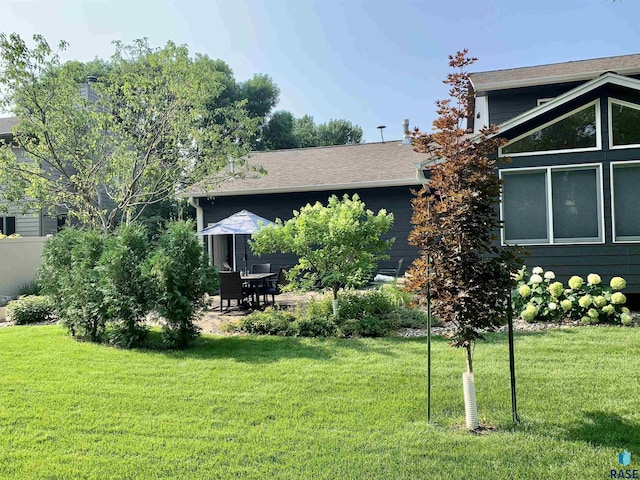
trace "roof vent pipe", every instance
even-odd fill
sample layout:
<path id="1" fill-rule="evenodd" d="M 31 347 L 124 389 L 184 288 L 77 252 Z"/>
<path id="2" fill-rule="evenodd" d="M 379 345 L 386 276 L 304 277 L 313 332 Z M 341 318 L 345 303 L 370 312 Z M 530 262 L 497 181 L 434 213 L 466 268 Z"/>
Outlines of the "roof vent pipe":
<path id="1" fill-rule="evenodd" d="M 403 129 L 403 135 L 402 144 L 405 145 L 411 145 L 412 143 L 411 136 L 409 130 L 409 119 L 404 119 L 402 123 Z"/>
<path id="2" fill-rule="evenodd" d="M 91 75 L 90 75 L 86 77 L 87 84 L 88 83 L 96 83 L 97 81 L 97 76 Z"/>

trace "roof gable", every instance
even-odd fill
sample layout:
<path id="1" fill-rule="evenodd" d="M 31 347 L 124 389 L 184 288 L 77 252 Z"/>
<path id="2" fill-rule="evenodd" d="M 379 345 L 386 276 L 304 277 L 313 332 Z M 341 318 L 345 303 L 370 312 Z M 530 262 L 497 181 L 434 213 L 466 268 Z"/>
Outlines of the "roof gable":
<path id="1" fill-rule="evenodd" d="M 640 91 L 640 80 L 635 79 L 612 73 L 607 73 L 597 78 L 583 84 L 571 90 L 540 106 L 523 113 L 500 125 L 498 135 L 502 135 L 507 131 L 555 109 L 556 108 L 599 88 L 608 84 L 615 85 L 634 90 Z"/>

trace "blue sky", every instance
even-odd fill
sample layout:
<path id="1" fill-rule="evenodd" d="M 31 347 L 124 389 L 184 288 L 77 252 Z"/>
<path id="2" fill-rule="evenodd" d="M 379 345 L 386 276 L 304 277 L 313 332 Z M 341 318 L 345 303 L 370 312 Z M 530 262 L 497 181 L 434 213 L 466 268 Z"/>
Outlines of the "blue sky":
<path id="1" fill-rule="evenodd" d="M 111 56 L 113 40 L 129 41 L 146 36 L 152 45 L 160 46 L 169 40 L 188 45 L 191 51 L 222 59 L 229 64 L 238 80 L 244 80 L 256 73 L 268 73 L 282 89 L 278 109 L 290 110 L 297 116 L 310 113 L 318 124 L 334 118 L 347 118 L 363 127 L 365 141 L 380 141 L 379 125 L 386 125 L 385 139 L 400 139 L 402 118 L 409 118 L 412 125 L 429 131 L 435 115 L 434 100 L 447 97 L 447 89 L 441 82 L 448 72 L 447 55 L 467 47 L 479 60 L 472 70 L 482 71 L 635 53 L 639 52 L 640 2 L 633 0 L 538 0 L 534 2 L 514 0 L 459 0 L 455 2 L 423 0 L 156 0 L 0 0 L 0 30 L 7 33 L 16 32 L 27 38 L 40 32 L 52 43 L 65 38 L 71 45 L 62 58 L 83 60 Z"/>

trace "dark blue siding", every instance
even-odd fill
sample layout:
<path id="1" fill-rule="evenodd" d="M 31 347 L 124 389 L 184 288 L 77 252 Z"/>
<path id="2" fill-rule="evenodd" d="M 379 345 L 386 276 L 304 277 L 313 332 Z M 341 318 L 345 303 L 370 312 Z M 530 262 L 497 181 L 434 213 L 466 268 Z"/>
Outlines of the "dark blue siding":
<path id="1" fill-rule="evenodd" d="M 278 218 L 286 220 L 292 217 L 293 210 L 299 210 L 302 206 L 319 201 L 324 204 L 332 193 L 341 196 L 346 193 L 350 194 L 357 193 L 368 209 L 377 213 L 382 208 L 394 214 L 394 225 L 389 237 L 396 237 L 395 242 L 390 252 L 390 260 L 381 262 L 380 267 L 395 267 L 400 258 L 404 258 L 403 269 L 410 264 L 417 255 L 417 250 L 408 244 L 407 237 L 412 227 L 411 222 L 410 187 L 390 187 L 330 192 L 311 192 L 218 197 L 214 200 L 200 199 L 200 203 L 203 207 L 205 225 L 216 222 L 243 209 L 245 209 L 271 220 Z M 248 265 L 255 263 L 272 263 L 272 270 L 275 271 L 281 267 L 298 263 L 295 256 L 278 254 L 255 257 L 248 250 Z M 238 260 L 242 259 L 243 244 L 242 240 L 238 240 Z"/>
<path id="2" fill-rule="evenodd" d="M 640 97 L 639 93 L 615 87 L 602 89 L 578 100 L 552 113 L 558 115 L 596 98 L 600 98 L 601 117 L 602 151 L 591 152 L 514 157 L 509 164 L 502 164 L 499 168 L 516 168 L 593 163 L 602 164 L 603 184 L 605 243 L 596 245 L 577 244 L 563 245 L 524 246 L 530 255 L 524 258 L 528 267 L 540 266 L 547 270 L 553 270 L 561 281 L 566 282 L 571 275 L 585 276 L 590 273 L 599 273 L 607 283 L 612 276 L 622 276 L 627 280 L 628 286 L 625 292 L 640 294 L 640 243 L 613 244 L 612 235 L 610 168 L 611 162 L 630 160 L 640 160 L 640 149 L 609 150 L 608 137 L 608 96 L 640 104 Z M 549 120 L 548 116 L 529 122 L 524 126 L 504 133 L 508 139 Z M 640 193 L 637 200 L 640 209 Z"/>
<path id="3" fill-rule="evenodd" d="M 488 94 L 489 119 L 492 124 L 499 125 L 533 108 L 537 107 L 537 100 L 544 98 L 554 98 L 578 86 L 581 82 L 572 82 L 546 86 L 539 86 L 516 89 L 499 90 Z"/>

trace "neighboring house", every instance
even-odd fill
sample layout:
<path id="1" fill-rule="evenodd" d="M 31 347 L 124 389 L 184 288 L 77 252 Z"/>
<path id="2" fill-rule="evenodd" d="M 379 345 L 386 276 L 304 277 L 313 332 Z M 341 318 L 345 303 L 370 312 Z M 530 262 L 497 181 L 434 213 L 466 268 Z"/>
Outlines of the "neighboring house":
<path id="1" fill-rule="evenodd" d="M 485 124 L 499 124 L 499 135 L 509 141 L 498 152 L 499 158 L 512 161 L 499 164 L 499 175 L 504 181 L 501 214 L 505 227 L 501 234 L 501 244 L 522 244 L 532 255 L 525 260 L 529 268 L 538 265 L 554 271 L 564 280 L 575 274 L 584 276 L 592 271 L 606 278 L 619 274 L 627 280 L 629 293 L 640 293 L 640 54 L 496 71 L 472 73 L 471 88 L 475 98 L 475 116 L 468 121 L 475 133 Z"/>
<path id="2" fill-rule="evenodd" d="M 3 234 L 8 235 L 16 233 L 24 237 L 37 236 L 44 236 L 58 232 L 58 224 L 64 222 L 64 216 L 52 216 L 45 210 L 33 210 L 23 213 L 19 208 L 9 205 L 7 212 L 0 211 L 0 230 Z M 18 117 L 8 117 L 6 118 L 0 118 L 0 140 L 10 144 L 13 138 L 12 129 L 18 123 Z M 19 148 L 14 148 L 14 151 L 18 158 L 24 161 L 30 161 L 25 155 L 23 150 Z"/>
<path id="3" fill-rule="evenodd" d="M 411 189 L 420 188 L 421 182 L 416 176 L 416 165 L 425 160 L 425 155 L 413 152 L 409 137 L 405 134 L 405 140 L 353 145 L 305 148 L 252 153 L 249 158 L 250 164 L 261 165 L 268 173 L 264 175 L 250 174 L 245 178 L 230 179 L 211 191 L 194 187 L 184 194 L 196 205 L 199 230 L 243 209 L 248 210 L 271 220 L 278 218 L 286 220 L 293 216 L 293 210 L 299 210 L 302 206 L 319 201 L 325 205 L 330 195 L 358 194 L 368 209 L 376 212 L 383 208 L 395 215 L 394 227 L 388 236 L 396 238 L 389 260 L 381 263 L 382 267 L 395 267 L 400 259 L 404 258 L 403 271 L 417 255 L 417 249 L 408 245 L 407 237 L 411 229 Z M 226 260 L 230 263 L 232 250 L 231 237 L 207 237 L 208 251 L 213 253 L 213 262 L 219 266 Z M 248 249 L 247 264 L 270 262 L 273 269 L 296 263 L 296 257 L 283 255 L 265 255 L 256 260 Z M 240 237 L 237 241 L 237 257 L 240 265 L 244 249 L 244 241 Z"/>
<path id="4" fill-rule="evenodd" d="M 44 236 L 56 233 L 65 225 L 67 217 L 66 212 L 62 207 L 57 209 L 58 214 L 53 214 L 47 209 L 31 210 L 25 213 L 17 207 L 9 205 L 8 212 L 0 212 L 0 232 L 7 235 L 16 233 L 24 237 L 37 236 Z M 13 140 L 12 130 L 19 122 L 19 117 L 0 118 L 0 140 L 10 145 Z M 79 86 L 81 97 L 94 102 L 98 98 L 90 84 L 98 80 L 93 76 L 88 76 L 85 83 Z M 32 161 L 25 153 L 23 149 L 15 147 L 13 150 L 20 161 L 28 162 Z M 102 195 L 103 202 L 108 208 L 112 206 L 112 202 Z"/>

